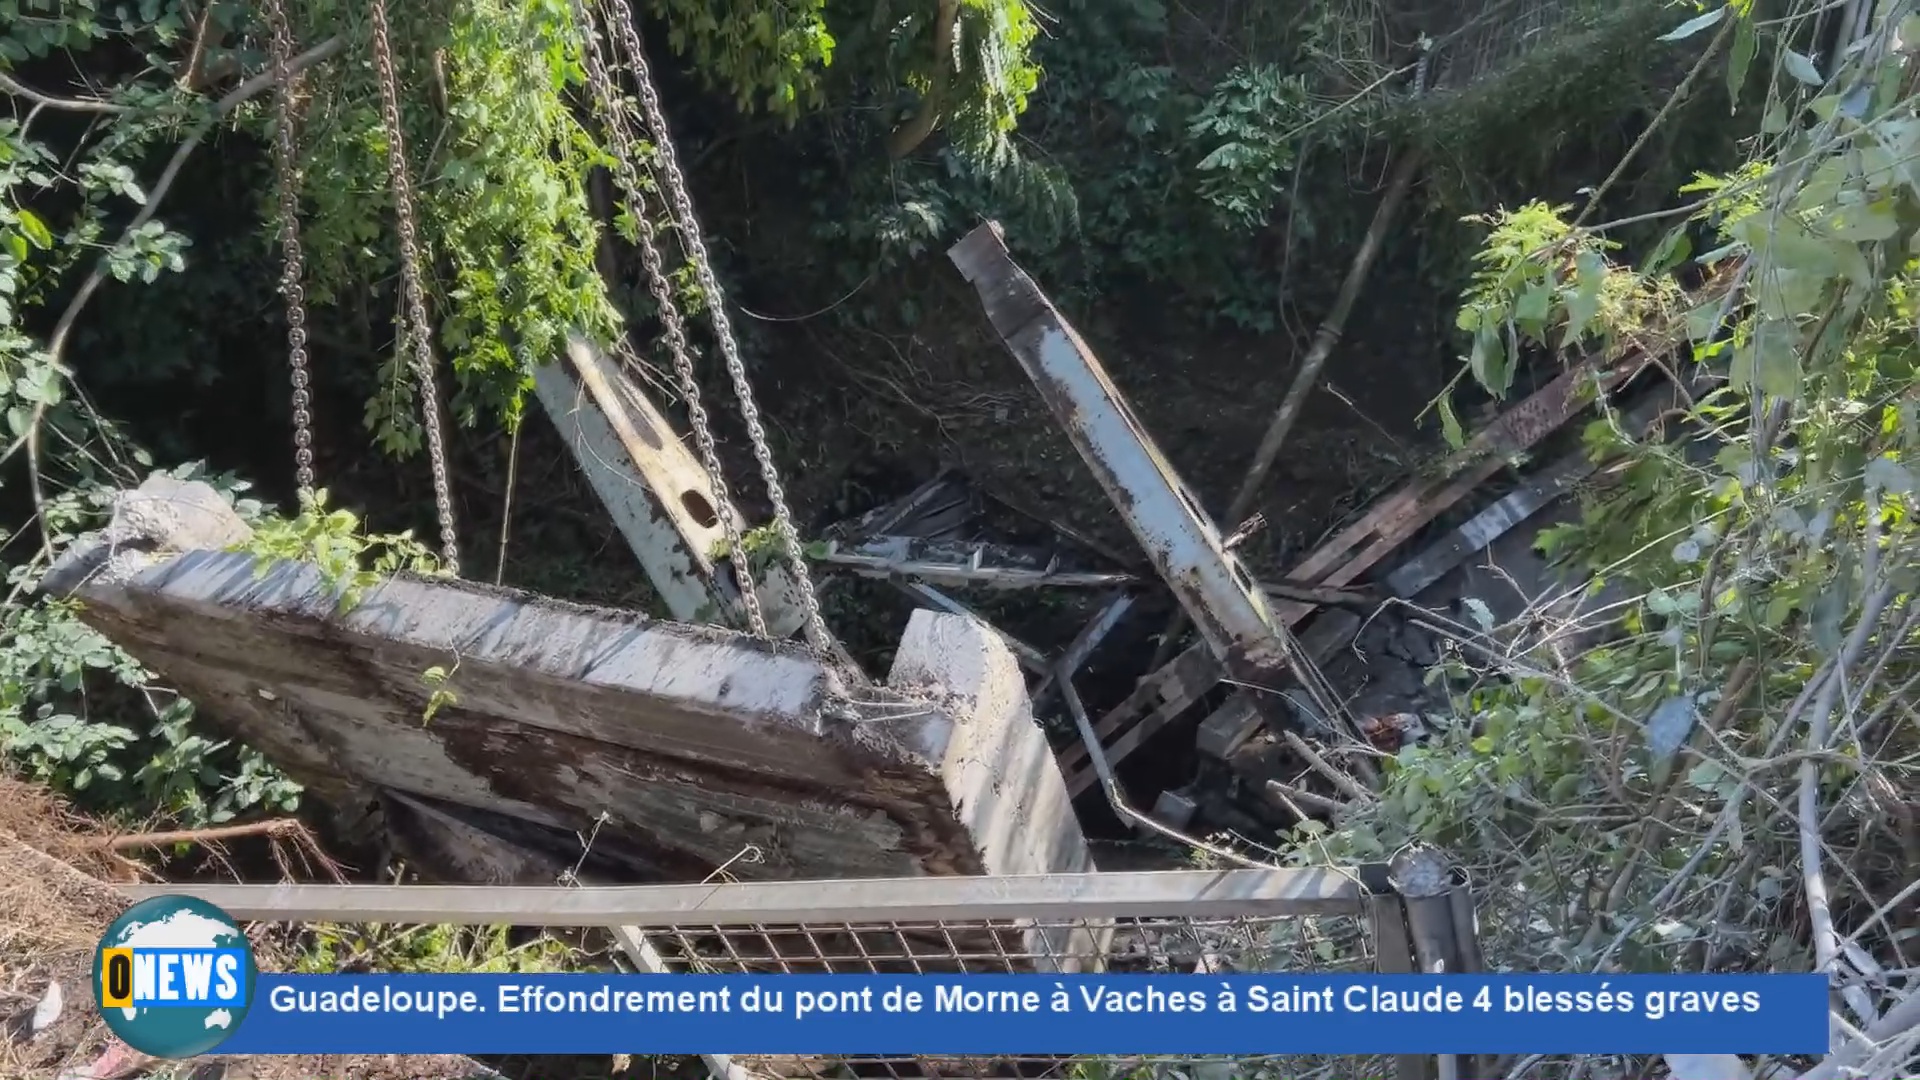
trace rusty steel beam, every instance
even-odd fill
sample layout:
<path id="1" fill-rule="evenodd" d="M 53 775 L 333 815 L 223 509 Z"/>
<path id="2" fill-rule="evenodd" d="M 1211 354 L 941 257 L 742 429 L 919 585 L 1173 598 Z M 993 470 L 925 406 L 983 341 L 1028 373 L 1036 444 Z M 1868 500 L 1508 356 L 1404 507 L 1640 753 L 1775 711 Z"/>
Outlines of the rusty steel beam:
<path id="1" fill-rule="evenodd" d="M 1219 531 L 1149 437 L 1097 357 L 1034 282 L 1010 257 L 997 223 L 988 222 L 951 247 L 947 256 L 977 291 L 995 331 L 1029 375 L 1164 580 L 1192 618 L 1215 657 L 1235 668 L 1245 663 L 1255 670 L 1281 671 L 1287 659 L 1286 644 L 1276 632 L 1267 599 L 1241 563 L 1225 548 Z"/>
<path id="2" fill-rule="evenodd" d="M 1301 596 L 1309 589 L 1340 590 L 1353 582 L 1508 463 L 1508 458 L 1540 442 L 1596 398 L 1582 386 L 1602 393 L 1621 386 L 1650 362 L 1647 356 L 1635 350 L 1611 363 L 1579 363 L 1529 398 L 1500 416 L 1429 477 L 1418 478 L 1374 505 L 1360 519 L 1312 553 L 1289 573 L 1287 580 L 1296 599 L 1273 595 L 1276 621 L 1291 631 L 1323 605 Z M 1118 762 L 1187 709 L 1220 677 L 1197 666 L 1202 649 L 1190 648 L 1143 679 L 1133 694 L 1095 724 L 1110 764 Z M 1077 796 L 1097 782 L 1085 749 L 1076 743 L 1058 755 L 1070 793 Z M 1301 644 L 1302 651 L 1316 662 L 1324 661 L 1343 631 L 1318 634 L 1311 631 Z"/>

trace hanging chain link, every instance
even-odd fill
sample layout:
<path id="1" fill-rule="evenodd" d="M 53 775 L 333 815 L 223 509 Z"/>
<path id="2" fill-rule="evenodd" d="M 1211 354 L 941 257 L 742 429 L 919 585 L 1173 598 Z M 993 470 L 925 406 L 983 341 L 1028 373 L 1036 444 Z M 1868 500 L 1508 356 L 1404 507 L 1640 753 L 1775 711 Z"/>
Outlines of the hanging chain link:
<path id="1" fill-rule="evenodd" d="M 784 558 L 799 590 L 808 641 L 821 653 L 831 655 L 833 642 L 824 622 L 800 538 L 789 513 L 787 501 L 726 309 L 726 298 L 713 271 L 672 142 L 628 0 L 611 0 L 611 23 L 633 75 L 647 125 L 651 128 L 676 225 L 712 315 L 716 337 L 743 416 L 772 507 L 773 524 L 781 540 Z"/>
<path id="2" fill-rule="evenodd" d="M 736 568 L 741 602 L 746 612 L 751 632 L 763 638 L 770 636 L 752 576 L 713 437 L 689 351 L 683 317 L 675 301 L 657 244 L 657 232 L 648 215 L 644 189 L 634 162 L 638 144 L 624 104 L 601 55 L 593 17 L 580 0 L 573 0 L 573 10 L 584 40 L 583 57 L 592 92 L 593 106 L 606 128 L 613 151 L 614 172 L 638 229 L 638 245 L 651 294 L 657 306 L 667 346 L 688 409 L 697 447 L 718 501 L 720 521 Z"/>
<path id="3" fill-rule="evenodd" d="M 283 260 L 282 290 L 286 301 L 296 486 L 303 503 L 313 494 L 314 481 L 310 402 L 311 398 L 304 295 L 304 254 L 300 236 L 294 124 L 296 90 L 291 72 L 293 52 L 292 32 L 281 0 L 267 0 L 266 11 L 270 26 L 271 52 L 275 75 L 277 109 L 275 151 Z"/>
<path id="4" fill-rule="evenodd" d="M 455 576 L 459 576 L 459 558 L 430 327 L 425 305 L 412 190 L 404 149 L 398 85 L 384 0 L 371 0 L 374 55 L 382 99 L 384 125 L 387 130 L 392 191 L 400 241 L 403 302 L 400 335 L 404 346 L 410 339 L 422 402 L 423 424 L 431 461 L 437 513 L 446 569 Z"/>

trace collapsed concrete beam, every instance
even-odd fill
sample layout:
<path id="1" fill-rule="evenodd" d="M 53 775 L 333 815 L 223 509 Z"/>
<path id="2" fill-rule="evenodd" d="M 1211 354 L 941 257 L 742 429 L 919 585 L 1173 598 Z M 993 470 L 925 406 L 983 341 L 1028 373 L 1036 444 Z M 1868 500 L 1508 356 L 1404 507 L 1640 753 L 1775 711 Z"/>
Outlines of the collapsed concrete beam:
<path id="1" fill-rule="evenodd" d="M 1216 658 L 1236 667 L 1243 661 L 1256 671 L 1279 671 L 1286 662 L 1285 645 L 1277 633 L 1265 595 L 1223 542 L 1222 536 L 1141 425 L 1091 349 L 1025 272 L 1011 260 L 997 223 L 990 222 L 975 229 L 948 251 L 949 258 L 976 290 L 995 331 L 1029 375 L 1160 574 L 1195 623 Z"/>
<path id="2" fill-rule="evenodd" d="M 981 626 L 954 616 L 917 612 L 896 658 L 894 683 L 914 691 L 848 690 L 835 669 L 804 648 L 446 579 L 397 576 L 376 584 L 344 611 L 318 567 L 231 551 L 180 551 L 185 542 L 243 543 L 249 531 L 208 487 L 160 479 L 120 497 L 112 526 L 83 543 L 48 576 L 48 587 L 81 601 L 83 619 L 191 699 L 223 733 L 255 747 L 325 798 L 389 792 L 517 821 L 577 844 L 606 815 L 595 844 L 628 849 L 655 877 L 702 877 L 724 863 L 745 877 L 843 877 L 1086 869 L 1087 853 L 1013 656 Z"/>
<path id="3" fill-rule="evenodd" d="M 735 561 L 713 557 L 724 548 L 723 514 L 742 533 L 748 529 L 738 510 L 716 492 L 706 470 L 643 391 L 599 348 L 578 335 L 570 338 L 564 359 L 535 370 L 535 394 L 675 620 L 705 623 L 722 614 L 728 622 L 744 626 Z M 757 591 L 772 634 L 785 638 L 798 630 L 804 617 L 786 569 L 775 565 L 766 571 Z"/>

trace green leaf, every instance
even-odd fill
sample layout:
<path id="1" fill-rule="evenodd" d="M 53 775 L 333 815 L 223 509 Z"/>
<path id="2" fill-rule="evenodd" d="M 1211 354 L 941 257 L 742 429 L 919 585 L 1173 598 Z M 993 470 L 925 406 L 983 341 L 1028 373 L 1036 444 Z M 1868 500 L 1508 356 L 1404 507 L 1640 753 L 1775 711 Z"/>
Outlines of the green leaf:
<path id="1" fill-rule="evenodd" d="M 1464 447 L 1465 441 L 1464 431 L 1451 403 L 1450 394 L 1443 393 L 1436 401 L 1436 406 L 1440 419 L 1444 438 L 1451 449 L 1458 450 Z"/>
<path id="2" fill-rule="evenodd" d="M 1484 387 L 1498 394 L 1506 385 L 1505 369 L 1507 362 L 1506 349 L 1497 329 L 1483 328 L 1475 337 L 1469 359 L 1469 366 L 1475 378 Z"/>
<path id="3" fill-rule="evenodd" d="M 1883 456 L 1874 458 L 1867 463 L 1864 476 L 1866 488 L 1871 492 L 1886 491 L 1898 494 L 1912 494 L 1916 486 L 1913 474 L 1893 458 Z"/>
<path id="4" fill-rule="evenodd" d="M 1759 276 L 1753 286 L 1763 318 L 1787 320 L 1806 314 L 1817 305 L 1828 279 L 1824 276 L 1797 272 L 1784 269 L 1775 269 Z"/>
<path id="5" fill-rule="evenodd" d="M 1688 339 L 1699 344 L 1710 341 L 1719 330 L 1722 307 L 1719 301 L 1710 301 L 1689 311 L 1685 318 L 1685 327 Z"/>
<path id="6" fill-rule="evenodd" d="M 1463 598 L 1462 603 L 1470 616 L 1483 632 L 1490 632 L 1495 624 L 1495 618 L 1489 606 L 1482 600 L 1473 597 Z"/>
<path id="7" fill-rule="evenodd" d="M 1757 50 L 1757 38 L 1751 22 L 1741 18 L 1736 25 L 1728 66 L 1727 83 L 1730 99 L 1737 103 L 1746 79 L 1749 68 Z"/>
<path id="8" fill-rule="evenodd" d="M 1608 273 L 1604 258 L 1598 252 L 1582 252 L 1575 260 L 1577 287 L 1567 301 L 1568 317 L 1566 340 L 1570 342 L 1578 340 L 1585 332 L 1588 325 L 1599 312 L 1600 296 Z"/>
<path id="9" fill-rule="evenodd" d="M 1799 82 L 1811 86 L 1822 86 L 1825 81 L 1810 58 L 1793 50 L 1784 50 L 1783 65 L 1787 73 Z"/>
<path id="10" fill-rule="evenodd" d="M 1843 154 L 1830 157 L 1815 169 L 1793 198 L 1794 210 L 1809 214 L 1819 213 L 1836 205 L 1840 192 L 1853 178 L 1853 155 Z"/>
<path id="11" fill-rule="evenodd" d="M 1736 350 L 1730 375 L 1733 386 L 1748 392 L 1757 392 L 1792 400 L 1799 395 L 1801 374 L 1797 352 L 1797 335 L 1791 324 L 1783 321 L 1765 321 L 1755 328 L 1745 345 Z"/>
<path id="12" fill-rule="evenodd" d="M 1687 21 L 1668 33 L 1660 36 L 1657 40 L 1663 42 L 1675 42 L 1684 40 L 1717 24 L 1725 18 L 1728 12 L 1728 8 L 1722 7 L 1710 11 Z"/>
<path id="13" fill-rule="evenodd" d="M 1823 653 L 1830 655 L 1838 651 L 1841 645 L 1842 631 L 1841 624 L 1850 606 L 1850 599 L 1845 580 L 1835 582 L 1816 599 L 1809 613 L 1810 626 L 1815 644 Z"/>
<path id="14" fill-rule="evenodd" d="M 53 236 L 51 232 L 40 218 L 28 210 L 21 209 L 16 212 L 23 233 L 36 248 L 42 251 L 50 250 L 53 244 Z"/>
<path id="15" fill-rule="evenodd" d="M 1856 242 L 1878 242 L 1892 239 L 1900 230 L 1891 199 L 1883 199 L 1870 203 L 1839 207 L 1825 218 L 1822 223 L 1829 234 L 1836 238 Z"/>
<path id="16" fill-rule="evenodd" d="M 1544 284 L 1536 283 L 1528 288 L 1515 301 L 1514 316 L 1517 321 L 1536 324 L 1543 323 L 1549 313 L 1552 296 L 1551 290 Z"/>
<path id="17" fill-rule="evenodd" d="M 1691 240 L 1687 233 L 1687 226 L 1683 224 L 1669 231 L 1649 257 L 1644 272 L 1648 276 L 1664 274 L 1685 260 L 1692 252 Z"/>

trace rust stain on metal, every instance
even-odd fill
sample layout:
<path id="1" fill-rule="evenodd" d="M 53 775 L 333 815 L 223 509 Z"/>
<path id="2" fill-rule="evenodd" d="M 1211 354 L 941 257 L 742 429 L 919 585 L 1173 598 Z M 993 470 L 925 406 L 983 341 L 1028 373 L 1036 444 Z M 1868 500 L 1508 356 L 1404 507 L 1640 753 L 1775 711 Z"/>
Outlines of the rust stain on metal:
<path id="1" fill-rule="evenodd" d="M 1284 645 L 1275 632 L 1268 603 L 1147 432 L 1093 350 L 1008 254 L 998 227 L 990 223 L 973 231 L 949 251 L 950 259 L 977 291 L 990 322 L 1009 352 L 1018 360 L 1162 578 L 1192 619 L 1215 656 L 1224 660 L 1232 653 L 1277 664 L 1284 661 Z"/>
<path id="2" fill-rule="evenodd" d="M 1440 467 L 1438 475 L 1419 478 L 1374 505 L 1360 519 L 1309 555 L 1287 575 L 1287 581 L 1333 590 L 1352 584 L 1436 517 L 1466 497 L 1506 465 L 1507 458 L 1542 441 L 1602 394 L 1623 385 L 1651 362 L 1648 355 L 1636 348 L 1608 362 L 1581 362 L 1492 422 Z M 1144 679 L 1133 695 L 1100 719 L 1095 727 L 1111 762 L 1124 756 L 1190 706 L 1195 697 L 1181 692 L 1192 680 L 1191 649 Z M 1098 781 L 1085 748 L 1076 743 L 1059 756 L 1071 792 L 1077 796 Z M 1304 599 L 1278 599 L 1271 605 L 1275 622 L 1289 629 L 1298 625 L 1322 605 Z M 1206 678 L 1208 688 L 1220 678 L 1218 668 Z"/>

